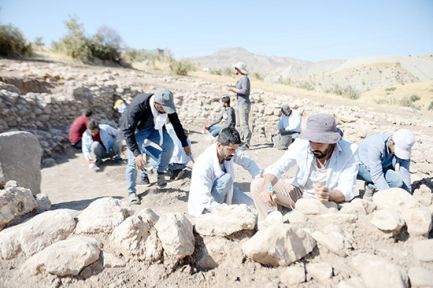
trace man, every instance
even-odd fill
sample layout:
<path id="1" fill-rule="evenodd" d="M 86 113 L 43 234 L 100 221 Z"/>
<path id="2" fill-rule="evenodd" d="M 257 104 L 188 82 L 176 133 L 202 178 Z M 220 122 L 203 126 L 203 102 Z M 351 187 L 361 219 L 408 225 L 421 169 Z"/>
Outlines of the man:
<path id="1" fill-rule="evenodd" d="M 242 203 L 249 204 L 253 204 L 250 198 L 233 185 L 234 179 L 234 170 L 233 163 L 236 163 L 245 169 L 254 177 L 260 173 L 260 169 L 254 161 L 237 149 L 241 142 L 239 133 L 233 127 L 228 127 L 221 130 L 216 143 L 207 148 L 198 158 L 193 167 L 192 174 L 191 184 L 188 202 L 188 210 L 190 215 L 197 216 L 205 212 L 211 212 L 214 208 L 230 204 L 238 204 Z"/>
<path id="2" fill-rule="evenodd" d="M 121 161 L 120 152 L 120 144 L 117 138 L 118 133 L 116 129 L 108 125 L 102 124 L 98 124 L 97 120 L 90 120 L 87 126 L 87 130 L 83 133 L 82 138 L 82 150 L 83 154 L 89 165 L 89 168 L 95 171 L 99 171 L 102 164 L 104 158 L 109 158 L 114 157 L 115 161 Z"/>
<path id="3" fill-rule="evenodd" d="M 400 129 L 393 133 L 392 132 L 368 137 L 361 142 L 359 146 L 359 153 L 360 163 L 358 175 L 358 179 L 366 181 L 366 186 L 365 197 L 370 197 L 375 190 L 383 190 L 392 187 L 402 188 L 411 193 L 410 164 L 411 151 L 415 141 L 415 136 L 410 130 L 404 129 Z"/>
<path id="4" fill-rule="evenodd" d="M 281 108 L 281 114 L 279 122 L 277 128 L 276 134 L 272 135 L 272 139 L 275 148 L 282 149 L 286 149 L 299 135 L 301 131 L 301 115 L 297 111 L 293 111 L 287 104 L 283 104 Z"/>
<path id="5" fill-rule="evenodd" d="M 235 112 L 233 108 L 231 107 L 230 106 L 230 96 L 224 96 L 220 99 L 223 104 L 223 110 L 220 114 L 215 122 L 208 126 L 204 126 L 205 130 L 209 131 L 213 137 L 214 137 L 218 136 L 220 132 L 223 128 L 230 127 L 235 128 L 236 124 Z M 223 124 L 219 124 L 222 120 Z"/>
<path id="6" fill-rule="evenodd" d="M 245 64 L 241 62 L 233 65 L 235 72 L 235 74 L 238 78 L 237 82 L 235 86 L 229 88 L 229 91 L 235 93 L 237 97 L 236 115 L 237 119 L 236 121 L 240 128 L 240 132 L 242 144 L 241 149 L 249 149 L 250 142 L 251 138 L 251 131 L 249 127 L 249 114 L 251 109 L 250 92 L 250 81 L 248 77 L 248 72 L 247 68 Z"/>
<path id="7" fill-rule="evenodd" d="M 140 170 L 144 170 L 146 166 L 146 162 L 143 154 L 148 155 L 157 160 L 157 183 L 158 187 L 164 187 L 167 183 L 164 176 L 166 172 L 173 149 L 173 142 L 167 132 L 165 126 L 168 122 L 172 124 L 176 134 L 179 139 L 186 154 L 191 156 L 191 150 L 189 145 L 181 123 L 176 112 L 173 96 L 172 92 L 165 88 L 161 88 L 156 90 L 153 94 L 140 94 L 135 97 L 124 114 L 121 119 L 121 129 L 128 146 L 128 161 L 126 173 L 128 184 L 128 198 L 132 204 L 140 204 L 140 200 L 136 194 L 136 175 L 137 171 L 135 165 Z"/>
<path id="8" fill-rule="evenodd" d="M 288 149 L 284 156 L 264 171 L 264 177 L 255 179 L 251 186 L 252 195 L 261 220 L 265 218 L 268 213 L 282 207 L 293 209 L 297 200 L 303 197 L 308 198 L 314 198 L 324 201 L 332 201 L 338 203 L 351 200 L 354 196 L 353 190 L 355 186 L 358 169 L 358 157 L 355 145 L 342 139 L 336 125 L 335 117 L 329 114 L 319 113 L 308 117 L 306 128 Z M 290 180 L 280 179 L 286 171 L 297 164 L 298 170 L 296 176 Z"/>
<path id="9" fill-rule="evenodd" d="M 71 125 L 70 129 L 68 133 L 68 138 L 70 142 L 73 147 L 80 150 L 82 146 L 82 136 L 85 131 L 86 131 L 88 122 L 89 122 L 89 118 L 92 114 L 92 110 L 88 109 L 82 112 L 82 115 L 76 118 Z"/>

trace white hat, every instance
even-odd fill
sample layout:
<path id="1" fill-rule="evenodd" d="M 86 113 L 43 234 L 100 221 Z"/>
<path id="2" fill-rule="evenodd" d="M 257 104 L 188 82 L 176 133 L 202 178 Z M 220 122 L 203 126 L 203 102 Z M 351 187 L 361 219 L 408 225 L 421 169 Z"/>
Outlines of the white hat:
<path id="1" fill-rule="evenodd" d="M 247 75 L 248 75 L 248 70 L 245 64 L 246 63 L 240 62 L 239 62 L 235 64 L 234 63 L 233 67 L 239 70 L 242 74 Z"/>
<path id="2" fill-rule="evenodd" d="M 401 159 L 406 160 L 410 159 L 411 154 L 411 150 L 415 142 L 415 137 L 413 133 L 409 130 L 407 129 L 400 129 L 393 133 L 392 138 L 393 141 L 395 145 L 395 149 L 394 153 L 397 157 Z"/>

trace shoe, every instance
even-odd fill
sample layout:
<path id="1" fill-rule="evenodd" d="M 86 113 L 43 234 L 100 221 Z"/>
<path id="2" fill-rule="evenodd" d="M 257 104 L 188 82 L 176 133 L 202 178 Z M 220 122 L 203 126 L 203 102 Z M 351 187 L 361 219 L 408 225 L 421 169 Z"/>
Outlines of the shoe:
<path id="1" fill-rule="evenodd" d="M 130 193 L 128 196 L 129 203 L 132 204 L 137 204 L 137 205 L 141 204 L 141 202 L 139 198 L 136 194 L 137 193 Z"/>
<path id="2" fill-rule="evenodd" d="M 119 164 L 123 163 L 123 161 L 121 157 L 117 155 L 117 157 L 116 155 L 113 159 L 113 161 L 115 164 Z"/>
<path id="3" fill-rule="evenodd" d="M 175 180 L 178 176 L 178 175 L 182 170 L 183 169 L 179 169 L 171 171 L 170 178 L 170 180 Z"/>
<path id="4" fill-rule="evenodd" d="M 140 177 L 140 179 L 137 184 L 139 186 L 149 187 L 150 185 L 150 181 L 148 177 L 149 176 L 143 176 L 145 177 Z"/>
<path id="5" fill-rule="evenodd" d="M 89 169 L 95 171 L 96 172 L 100 171 L 100 168 L 93 163 L 89 164 Z"/>
<path id="6" fill-rule="evenodd" d="M 103 162 L 101 159 L 97 159 L 99 160 L 96 160 L 95 165 L 99 168 L 102 166 Z"/>
<path id="7" fill-rule="evenodd" d="M 157 184 L 158 188 L 161 188 L 166 186 L 167 184 L 167 180 L 166 182 L 165 175 L 163 174 L 158 172 L 157 177 Z"/>
<path id="8" fill-rule="evenodd" d="M 183 169 L 180 171 L 179 172 L 176 177 L 176 180 L 182 179 L 186 177 L 187 173 L 188 172 L 184 169 Z"/>

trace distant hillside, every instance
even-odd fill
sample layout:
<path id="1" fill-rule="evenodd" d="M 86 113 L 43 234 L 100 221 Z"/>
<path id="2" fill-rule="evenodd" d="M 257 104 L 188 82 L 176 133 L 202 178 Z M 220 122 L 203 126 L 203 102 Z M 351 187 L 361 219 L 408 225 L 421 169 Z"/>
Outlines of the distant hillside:
<path id="1" fill-rule="evenodd" d="M 357 98 L 363 92 L 374 89 L 419 82 L 433 79 L 433 55 L 425 56 L 405 56 L 358 58 L 343 60 L 330 60 L 315 62 L 283 57 L 270 57 L 254 54 L 243 48 L 230 48 L 221 50 L 209 56 L 187 59 L 204 69 L 212 71 L 217 70 L 222 71 L 238 61 L 244 61 L 251 72 L 260 74 L 268 82 L 278 82 L 307 89 L 341 94 L 350 93 L 349 97 Z"/>

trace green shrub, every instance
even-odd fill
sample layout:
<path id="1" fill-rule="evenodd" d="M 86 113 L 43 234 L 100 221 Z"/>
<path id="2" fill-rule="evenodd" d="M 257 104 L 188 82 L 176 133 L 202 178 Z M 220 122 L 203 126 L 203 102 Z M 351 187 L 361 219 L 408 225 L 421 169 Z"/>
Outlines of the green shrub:
<path id="1" fill-rule="evenodd" d="M 406 107 L 416 108 L 414 104 L 414 102 L 412 98 L 413 97 L 405 96 L 401 98 L 400 98 L 398 102 L 398 105 Z"/>
<path id="2" fill-rule="evenodd" d="M 258 80 L 263 80 L 264 79 L 262 75 L 256 72 L 252 75 Z"/>
<path id="3" fill-rule="evenodd" d="M 386 88 L 385 91 L 391 92 L 396 90 L 396 87 L 388 87 L 390 88 Z"/>
<path id="4" fill-rule="evenodd" d="M 163 62 L 169 63 L 174 60 L 172 56 L 170 51 L 166 49 L 157 49 L 153 50 L 139 49 L 131 49 L 131 48 L 126 50 L 123 56 L 127 61 L 134 62 L 143 62 L 147 61 L 154 65 L 157 62 Z"/>
<path id="5" fill-rule="evenodd" d="M 15 27 L 11 25 L 0 25 L 0 55 L 8 57 L 27 56 L 31 56 L 33 53 L 31 46 L 26 40 L 20 31 Z"/>
<path id="6" fill-rule="evenodd" d="M 226 67 L 223 72 L 224 75 L 228 76 L 232 76 L 234 72 L 234 69 L 229 67 Z"/>
<path id="7" fill-rule="evenodd" d="M 421 99 L 420 96 L 416 95 L 411 95 L 410 97 L 410 101 L 415 102 Z"/>
<path id="8" fill-rule="evenodd" d="M 222 71 L 219 69 L 210 69 L 209 72 L 211 75 L 217 75 L 221 76 L 222 75 Z"/>
<path id="9" fill-rule="evenodd" d="M 339 85 L 334 84 L 331 88 L 326 91 L 327 93 L 331 93 L 335 94 L 340 95 L 347 98 L 352 99 L 354 100 L 359 98 L 360 96 L 358 91 L 356 90 L 351 86 L 344 87 L 344 88 L 339 86 Z"/>
<path id="10" fill-rule="evenodd" d="M 195 71 L 195 66 L 187 62 L 183 61 L 178 61 L 174 60 L 172 61 L 171 61 L 169 66 L 171 71 L 177 75 L 183 76 L 187 76 L 189 72 Z"/>
<path id="11" fill-rule="evenodd" d="M 120 48 L 121 40 L 120 36 L 112 29 L 105 27 L 100 28 L 96 34 L 90 38 L 86 38 L 83 26 L 74 17 L 65 22 L 68 32 L 59 42 L 53 43 L 53 49 L 70 57 L 85 62 L 91 61 L 97 59 L 120 63 L 122 59 L 121 58 Z"/>

